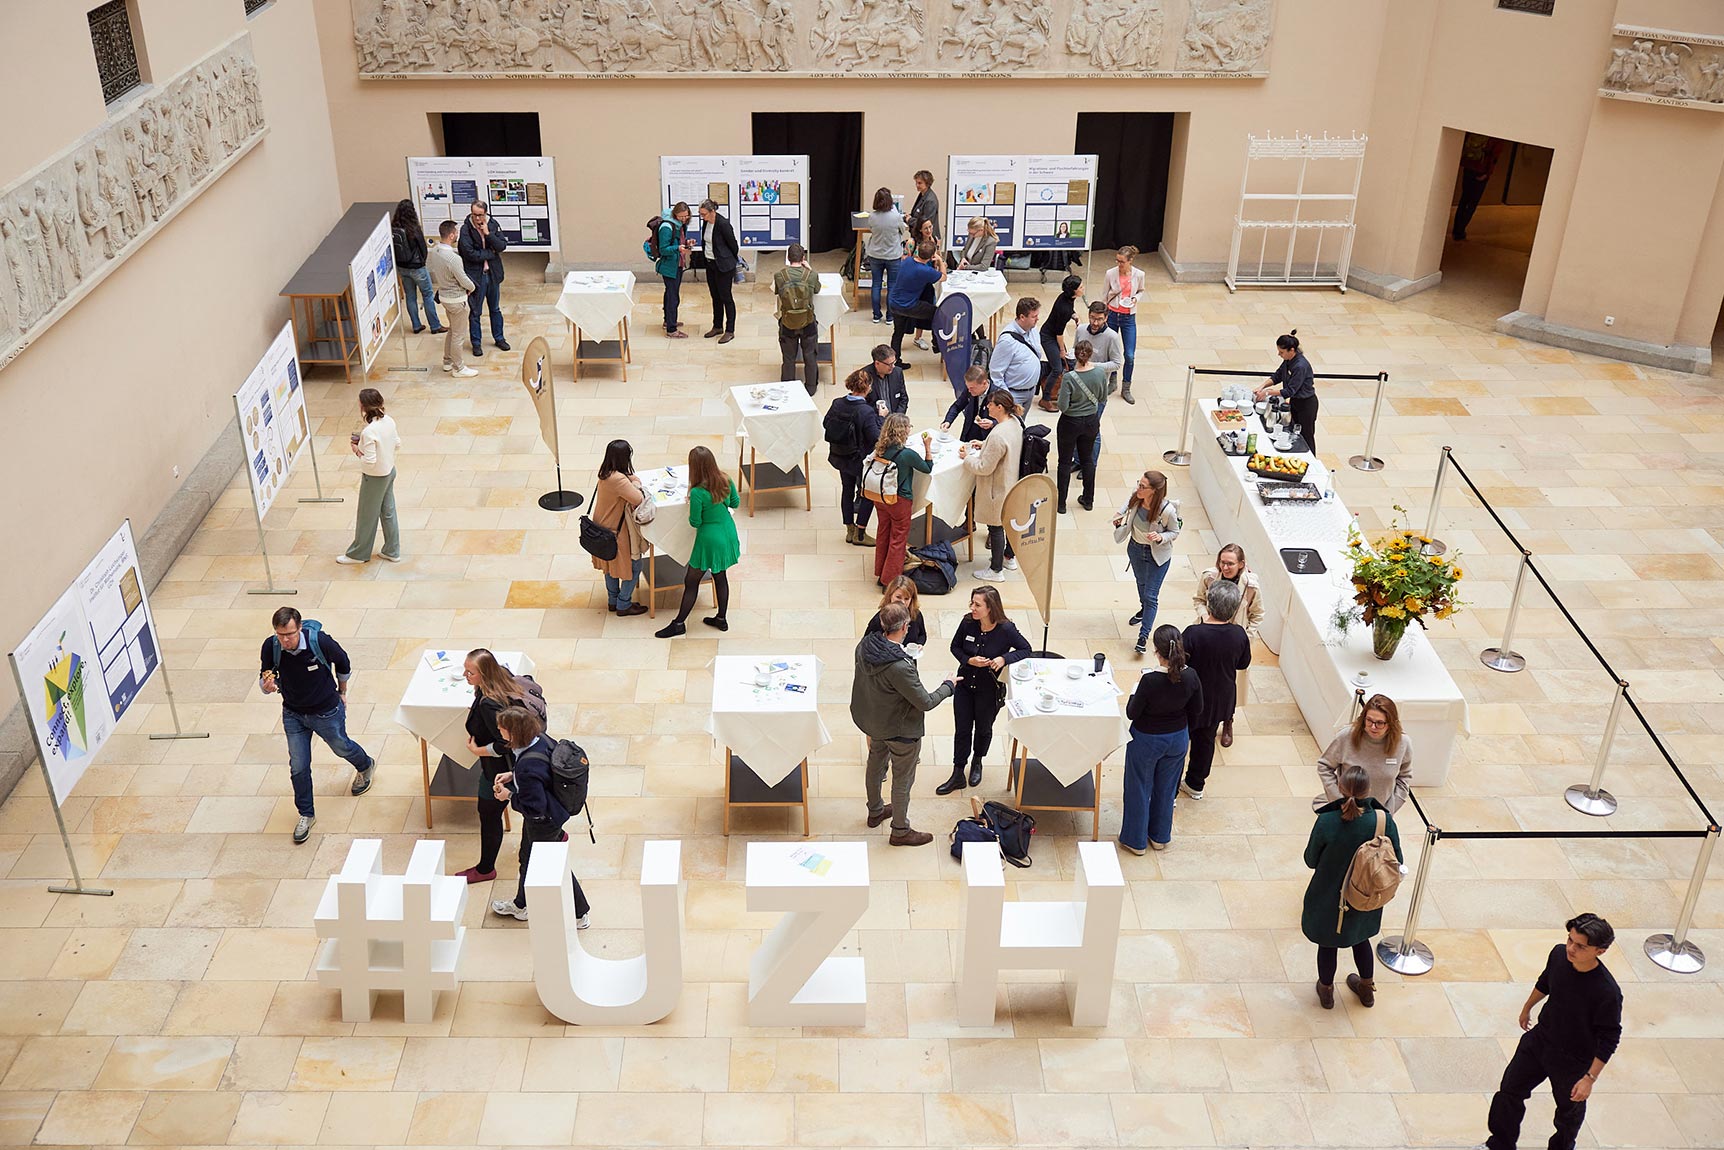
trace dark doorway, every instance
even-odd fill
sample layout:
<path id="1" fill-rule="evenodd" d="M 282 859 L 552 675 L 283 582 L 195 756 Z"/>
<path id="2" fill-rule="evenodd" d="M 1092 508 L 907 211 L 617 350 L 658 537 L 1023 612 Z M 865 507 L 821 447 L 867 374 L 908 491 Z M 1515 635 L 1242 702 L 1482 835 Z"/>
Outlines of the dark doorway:
<path id="1" fill-rule="evenodd" d="M 454 157 L 506 157 L 543 155 L 538 113 L 494 112 L 446 112 L 441 114 L 444 147 L 443 155 Z"/>
<path id="2" fill-rule="evenodd" d="M 755 155 L 807 155 L 809 159 L 809 250 L 849 249 L 855 241 L 850 215 L 861 206 L 862 112 L 755 112 L 752 116 L 752 150 Z"/>
<path id="3" fill-rule="evenodd" d="M 1519 308 L 1540 219 L 1542 202 L 1553 156 L 1550 148 L 1453 128 L 1444 128 L 1447 139 L 1459 138 L 1458 162 L 1449 197 L 1440 268 L 1442 282 L 1408 302 L 1433 315 L 1490 331 L 1498 318 Z"/>
<path id="4" fill-rule="evenodd" d="M 1078 113 L 1074 153 L 1098 155 L 1098 168 L 1092 249 L 1107 250 L 1130 244 L 1145 252 L 1155 252 L 1162 237 L 1175 118 L 1175 113 L 1134 112 Z"/>

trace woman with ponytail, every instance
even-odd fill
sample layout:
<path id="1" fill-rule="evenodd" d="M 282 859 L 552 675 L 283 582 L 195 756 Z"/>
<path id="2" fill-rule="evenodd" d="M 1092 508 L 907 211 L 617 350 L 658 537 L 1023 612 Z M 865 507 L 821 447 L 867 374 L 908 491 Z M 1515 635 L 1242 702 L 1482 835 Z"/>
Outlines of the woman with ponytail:
<path id="1" fill-rule="evenodd" d="M 1312 368 L 1303 354 L 1295 330 L 1276 339 L 1277 354 L 1283 362 L 1266 381 L 1265 385 L 1255 391 L 1255 399 L 1262 400 L 1274 394 L 1289 400 L 1293 423 L 1299 426 L 1311 453 L 1316 454 L 1316 426 L 1319 407 Z"/>
<path id="2" fill-rule="evenodd" d="M 1152 639 L 1160 669 L 1142 675 L 1126 709 L 1132 732 L 1126 751 L 1122 824 L 1118 841 L 1124 849 L 1141 856 L 1148 849 L 1165 850 L 1171 841 L 1173 807 L 1189 744 L 1189 728 L 1197 723 L 1203 707 L 1202 689 L 1196 672 L 1188 666 L 1179 628 L 1169 624 L 1156 628 Z"/>
<path id="3" fill-rule="evenodd" d="M 1301 923 L 1305 937 L 1318 946 L 1316 994 L 1323 1009 L 1334 1009 L 1333 985 L 1340 947 L 1351 947 L 1356 973 L 1347 977 L 1347 985 L 1365 1008 L 1374 1005 L 1374 959 L 1371 940 L 1381 929 L 1382 908 L 1365 911 L 1348 908 L 1337 918 L 1337 908 L 1343 905 L 1341 892 L 1357 850 L 1377 835 L 1377 812 L 1381 812 L 1385 833 L 1393 844 L 1398 858 L 1405 861 L 1395 822 L 1378 800 L 1370 796 L 1372 781 L 1368 770 L 1355 762 L 1341 766 L 1335 783 L 1342 796 L 1320 807 L 1304 853 L 1304 861 L 1314 872 L 1305 892 Z"/>

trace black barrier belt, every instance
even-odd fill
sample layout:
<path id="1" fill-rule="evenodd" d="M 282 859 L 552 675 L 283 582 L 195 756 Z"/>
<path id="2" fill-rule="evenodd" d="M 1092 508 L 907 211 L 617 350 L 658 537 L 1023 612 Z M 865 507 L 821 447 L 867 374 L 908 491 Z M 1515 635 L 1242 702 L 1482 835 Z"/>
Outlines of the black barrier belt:
<path id="1" fill-rule="evenodd" d="M 1192 367 L 1194 374 L 1260 378 L 1265 378 L 1271 373 L 1262 371 L 1252 371 L 1221 369 L 1208 369 Z M 1387 372 L 1372 374 L 1313 373 L 1313 379 L 1375 381 L 1386 378 Z"/>

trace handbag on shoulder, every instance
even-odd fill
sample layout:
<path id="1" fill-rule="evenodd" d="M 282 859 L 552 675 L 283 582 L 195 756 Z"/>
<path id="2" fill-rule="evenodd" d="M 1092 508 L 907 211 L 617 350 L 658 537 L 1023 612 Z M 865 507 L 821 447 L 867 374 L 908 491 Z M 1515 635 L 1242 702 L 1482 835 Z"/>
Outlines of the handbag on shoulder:
<path id="1" fill-rule="evenodd" d="M 623 527 L 628 511 L 625 504 L 623 517 L 619 517 L 617 528 L 613 529 L 598 523 L 585 514 L 581 515 L 579 523 L 579 543 L 582 549 L 593 557 L 605 562 L 614 561 L 619 553 L 618 533 Z M 593 498 L 588 501 L 591 507 L 596 496 L 596 486 Z"/>

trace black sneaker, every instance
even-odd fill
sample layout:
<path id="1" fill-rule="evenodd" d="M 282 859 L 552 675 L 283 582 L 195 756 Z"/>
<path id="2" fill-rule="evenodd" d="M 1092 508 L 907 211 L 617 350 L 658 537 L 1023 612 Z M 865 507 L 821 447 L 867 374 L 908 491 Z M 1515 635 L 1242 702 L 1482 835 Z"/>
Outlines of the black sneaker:
<path id="1" fill-rule="evenodd" d="M 350 794 L 357 797 L 367 792 L 372 784 L 376 764 L 374 758 L 365 769 L 357 772 L 350 789 Z"/>
<path id="2" fill-rule="evenodd" d="M 1140 610 L 1133 614 L 1128 621 L 1128 626 L 1137 626 L 1141 624 L 1144 611 Z"/>
<path id="3" fill-rule="evenodd" d="M 494 346 L 500 350 L 505 351 L 511 350 L 509 343 L 503 339 L 494 340 Z"/>

